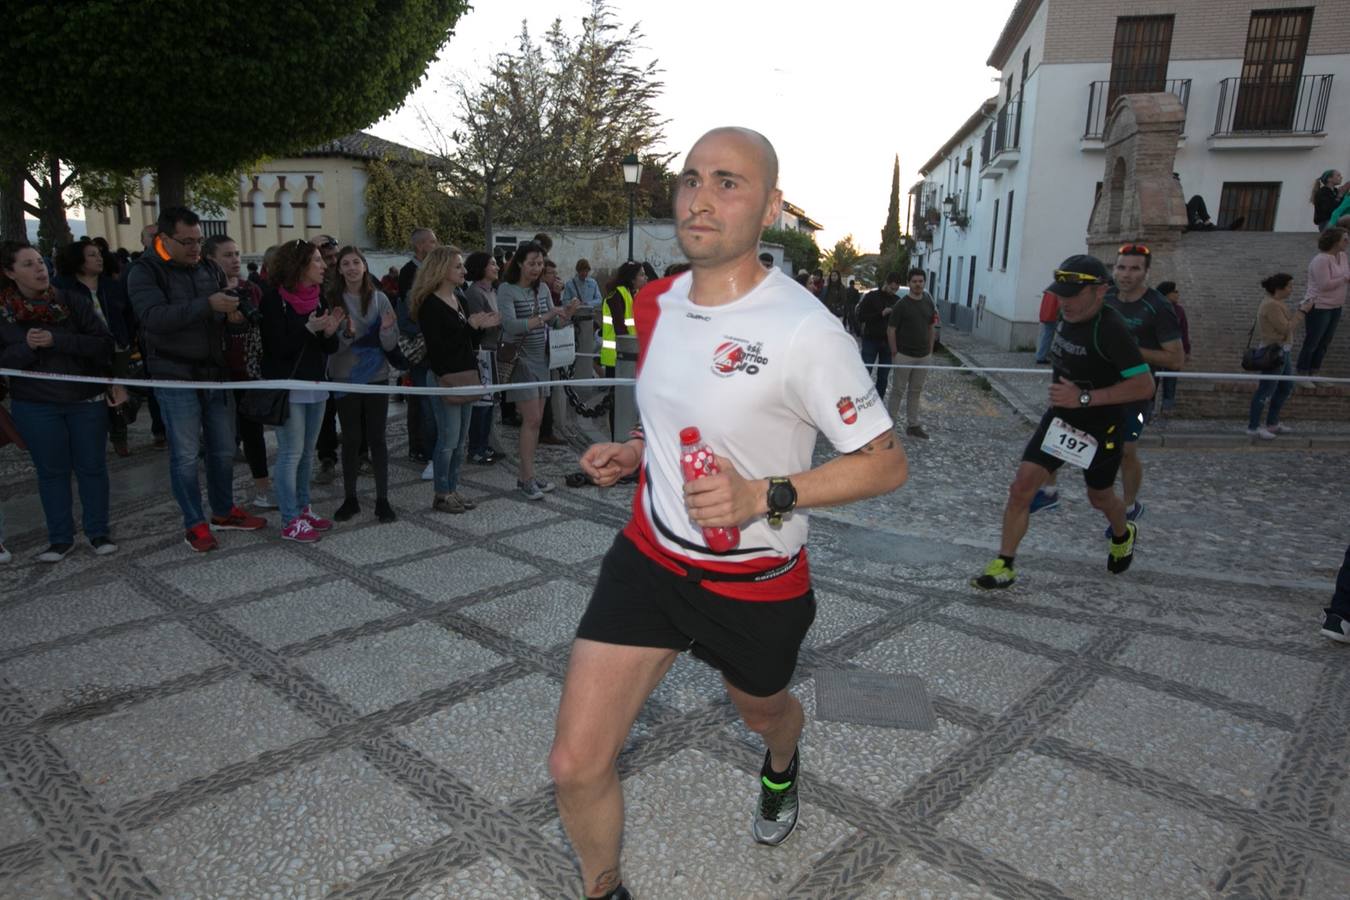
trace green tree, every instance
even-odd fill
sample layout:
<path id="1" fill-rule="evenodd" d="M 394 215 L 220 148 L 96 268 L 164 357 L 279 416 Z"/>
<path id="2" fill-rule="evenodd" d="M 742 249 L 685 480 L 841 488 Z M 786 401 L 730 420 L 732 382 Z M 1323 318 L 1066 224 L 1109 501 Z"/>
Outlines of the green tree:
<path id="1" fill-rule="evenodd" d="M 365 194 L 367 206 L 366 228 L 376 246 L 387 249 L 406 249 L 412 230 L 418 227 L 431 227 L 442 241 L 468 248 L 479 247 L 483 237 L 473 212 L 446 192 L 438 166 L 429 158 L 425 163 L 386 159 L 367 163 L 368 180 Z"/>
<path id="2" fill-rule="evenodd" d="M 888 249 L 893 249 L 900 241 L 901 233 L 899 217 L 900 213 L 900 172 L 898 154 L 895 156 L 887 218 L 881 233 L 881 255 L 885 255 Z"/>
<path id="3" fill-rule="evenodd" d="M 294 152 L 370 124 L 401 102 L 417 84 L 468 3 L 464 0 L 259 0 L 243 9 L 224 0 L 165 0 L 147 5 L 90 1 L 61 4 L 18 4 L 11 10 L 0 43 L 4 59 L 31 61 L 32 77 L 20 88 L 0 93 L 0 121 L 7 123 L 3 142 L 20 150 L 52 150 L 75 166 L 115 172 L 155 169 L 162 205 L 183 203 L 189 174 L 232 171 L 262 156 Z M 224 40 L 246 20 L 256 23 L 244 40 Z M 240 127 L 227 112 L 245 103 L 248 127 Z"/>
<path id="4" fill-rule="evenodd" d="M 854 245 L 852 235 L 850 234 L 835 243 L 831 250 L 826 253 L 822 260 L 822 267 L 827 271 L 837 271 L 844 275 L 852 274 L 855 266 L 862 257 L 861 251 Z"/>
<path id="5" fill-rule="evenodd" d="M 794 272 L 804 269 L 811 271 L 818 267 L 820 260 L 820 251 L 812 236 L 799 231 L 775 228 L 767 228 L 762 232 L 761 241 L 783 246 L 785 257 L 789 260 Z"/>
<path id="6" fill-rule="evenodd" d="M 499 55 L 477 79 L 451 78 L 447 83 L 456 99 L 451 122 L 423 112 L 421 117 L 430 141 L 446 160 L 446 181 L 454 194 L 479 209 L 485 243 L 491 244 L 496 221 L 506 218 L 546 225 L 617 225 L 627 221 L 628 197 L 619 162 L 629 153 L 638 153 L 645 167 L 635 196 L 638 216 L 669 213 L 670 156 L 656 154 L 653 148 L 662 140 L 665 121 L 657 114 L 656 102 L 663 86 L 655 60 L 644 64 L 636 58 L 644 37 L 638 25 L 621 28 L 606 0 L 591 0 L 579 34 L 571 35 L 555 19 L 541 43 L 523 25 L 513 50 Z"/>

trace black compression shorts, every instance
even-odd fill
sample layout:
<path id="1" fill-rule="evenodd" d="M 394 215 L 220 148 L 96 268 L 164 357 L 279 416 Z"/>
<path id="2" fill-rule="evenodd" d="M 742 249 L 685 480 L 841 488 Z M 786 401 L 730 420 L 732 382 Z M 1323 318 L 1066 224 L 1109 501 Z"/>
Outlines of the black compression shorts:
<path id="1" fill-rule="evenodd" d="M 816 606 L 813 591 L 788 600 L 759 602 L 736 600 L 717 595 L 663 567 L 641 553 L 621 532 L 604 558 L 594 592 L 577 630 L 577 638 L 612 644 L 687 650 L 719 671 L 733 686 L 754 696 L 770 696 L 789 686 L 801 644 L 814 619 Z"/>
<path id="2" fill-rule="evenodd" d="M 1081 424 L 1073 426 L 1097 439 L 1098 447 L 1092 463 L 1083 473 L 1087 487 L 1096 490 L 1109 489 L 1114 485 L 1123 454 L 1123 445 L 1126 438 L 1122 419 L 1116 421 L 1100 423 L 1092 427 L 1085 427 Z M 1022 459 L 1054 472 L 1064 464 L 1062 460 L 1043 451 L 1041 446 L 1056 412 L 1052 409 L 1045 413 L 1037 429 L 1024 449 Z"/>

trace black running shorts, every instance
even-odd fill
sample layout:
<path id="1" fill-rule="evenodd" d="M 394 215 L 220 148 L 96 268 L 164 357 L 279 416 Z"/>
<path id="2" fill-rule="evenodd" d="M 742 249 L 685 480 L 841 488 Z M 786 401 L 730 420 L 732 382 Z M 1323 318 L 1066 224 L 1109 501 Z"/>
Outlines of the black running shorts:
<path id="1" fill-rule="evenodd" d="M 1084 427 L 1080 424 L 1074 426 L 1096 438 L 1098 443 L 1098 448 L 1091 465 L 1082 472 L 1088 489 L 1103 490 L 1113 487 L 1122 459 L 1124 442 L 1126 438 L 1123 419 L 1112 422 L 1100 423 L 1093 427 Z M 1056 412 L 1052 409 L 1045 413 L 1037 429 L 1024 449 L 1022 459 L 1054 472 L 1064 465 L 1063 461 L 1043 451 L 1041 446 Z"/>
<path id="2" fill-rule="evenodd" d="M 814 619 L 816 604 L 812 590 L 790 600 L 758 602 L 731 599 L 715 594 L 668 570 L 643 555 L 621 532 L 604 558 L 594 592 L 577 630 L 577 638 L 622 645 L 687 650 L 722 673 L 729 683 L 750 695 L 766 697 L 785 689 L 790 682 L 802 642 Z"/>

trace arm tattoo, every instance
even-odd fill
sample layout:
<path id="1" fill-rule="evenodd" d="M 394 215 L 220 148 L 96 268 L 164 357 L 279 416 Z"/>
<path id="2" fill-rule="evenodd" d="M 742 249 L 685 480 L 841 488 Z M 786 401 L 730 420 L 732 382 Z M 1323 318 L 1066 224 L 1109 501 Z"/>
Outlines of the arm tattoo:
<path id="1" fill-rule="evenodd" d="M 853 451 L 847 455 L 864 454 L 870 454 L 878 452 L 893 450 L 896 445 L 895 439 L 893 433 L 879 436 L 875 439 L 857 450 Z"/>

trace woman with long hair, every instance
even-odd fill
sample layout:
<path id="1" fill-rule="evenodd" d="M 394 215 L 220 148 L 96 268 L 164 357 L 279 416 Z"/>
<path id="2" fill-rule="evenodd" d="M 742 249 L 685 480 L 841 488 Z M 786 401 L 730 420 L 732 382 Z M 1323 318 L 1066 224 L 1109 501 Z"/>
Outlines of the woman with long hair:
<path id="1" fill-rule="evenodd" d="M 343 308 L 326 305 L 321 290 L 326 267 L 319 249 L 301 238 L 280 246 L 268 271 L 272 283 L 262 302 L 263 379 L 326 380 L 327 356 L 339 350 L 337 332 L 346 316 Z M 310 489 L 315 449 L 329 392 L 321 389 L 294 389 L 289 392 L 289 413 L 285 422 L 276 429 L 278 449 L 273 475 L 273 484 L 283 523 L 282 539 L 313 544 L 333 523 L 314 514 L 310 504 Z"/>
<path id="2" fill-rule="evenodd" d="M 1314 208 L 1313 221 L 1319 231 L 1337 223 L 1332 220 L 1333 213 L 1346 195 L 1350 185 L 1344 183 L 1342 174 L 1339 170 L 1329 169 L 1321 174 L 1315 182 L 1310 197 L 1310 202 Z"/>
<path id="3" fill-rule="evenodd" d="M 482 312 L 498 314 L 496 287 L 499 270 L 493 257 L 485 251 L 470 253 L 465 262 L 468 283 L 463 292 L 465 307 L 470 315 Z M 472 463 L 483 465 L 496 464 L 498 455 L 489 444 L 493 415 L 493 401 L 473 404 L 467 446 L 468 459 Z M 482 330 L 479 349 L 488 352 L 492 383 L 497 381 L 496 357 L 501 331 L 500 325 Z"/>
<path id="4" fill-rule="evenodd" d="M 829 273 L 821 299 L 833 315 L 842 319 L 844 310 L 847 293 L 840 274 L 836 269 Z"/>
<path id="5" fill-rule="evenodd" d="M 109 483 L 106 456 L 108 430 L 104 386 L 93 383 L 14 378 L 11 382 L 13 418 L 37 470 L 39 494 L 47 526 L 49 546 L 35 557 L 41 562 L 56 563 L 63 559 L 74 547 L 72 474 L 77 484 L 82 510 L 83 530 L 95 555 L 106 555 L 117 550 L 109 531 Z M 65 375 L 110 376 L 114 342 L 110 331 L 87 297 L 74 292 L 58 291 L 50 283 L 46 264 L 36 250 L 25 244 L 6 242 L 0 246 L 0 367 Z"/>
<path id="6" fill-rule="evenodd" d="M 333 269 L 328 272 L 326 291 L 329 307 L 345 310 L 345 323 L 337 332 L 339 348 L 328 360 L 329 380 L 354 384 L 387 386 L 391 372 L 386 355 L 397 347 L 399 335 L 396 314 L 387 295 L 377 287 L 361 250 L 349 245 L 340 249 Z M 396 521 L 396 515 L 388 501 L 388 455 L 386 435 L 389 395 L 383 391 L 376 393 L 335 393 L 337 413 L 341 426 L 341 459 L 345 499 L 332 518 L 345 522 L 360 512 L 357 488 L 363 435 L 370 455 L 376 487 L 375 515 L 382 524 Z"/>
<path id="7" fill-rule="evenodd" d="M 516 249 L 500 286 L 498 297 L 504 335 L 519 340 L 518 351 L 511 377 L 511 383 L 549 382 L 547 329 L 567 326 L 580 301 L 575 299 L 566 307 L 555 307 L 552 303 L 550 291 L 541 281 L 545 257 L 543 248 L 535 242 L 525 242 Z M 553 483 L 535 477 L 534 464 L 544 406 L 550 391 L 549 387 L 527 387 L 506 392 L 506 399 L 515 403 L 522 420 L 519 433 L 519 477 L 516 486 L 527 499 L 540 500 L 556 487 Z"/>
<path id="8" fill-rule="evenodd" d="M 81 240 L 62 247 L 55 255 L 57 276 L 53 281 L 55 288 L 83 295 L 114 337 L 113 373 L 117 378 L 128 375 L 134 321 L 126 294 L 125 285 L 107 270 L 110 254 L 103 252 L 96 241 Z M 109 436 L 115 452 L 120 457 L 130 456 L 127 422 L 120 405 L 126 397 L 126 389 L 119 386 L 110 389 L 120 406 L 108 407 Z"/>
<path id="9" fill-rule="evenodd" d="M 430 251 L 421 263 L 411 290 L 409 315 L 418 324 L 426 346 L 427 386 L 435 386 L 470 380 L 466 373 L 472 373 L 472 382 L 478 381 L 477 351 L 482 332 L 499 324 L 501 317 L 489 312 L 466 313 L 457 291 L 465 283 L 466 273 L 461 251 L 454 246 L 442 245 Z M 461 397 L 435 397 L 432 404 L 437 433 L 435 450 L 432 457 L 434 490 L 432 510 L 458 515 L 475 508 L 477 504 L 457 492 L 457 488 L 474 401 Z"/>
<path id="10" fill-rule="evenodd" d="M 1309 263 L 1305 298 L 1300 307 L 1306 317 L 1305 339 L 1301 347 L 1296 366 L 1299 375 L 1316 376 L 1333 338 L 1346 301 L 1347 287 L 1350 282 L 1350 260 L 1347 255 L 1347 249 L 1350 245 L 1350 234 L 1344 228 L 1332 227 L 1322 232 L 1318 239 L 1318 251 Z"/>

